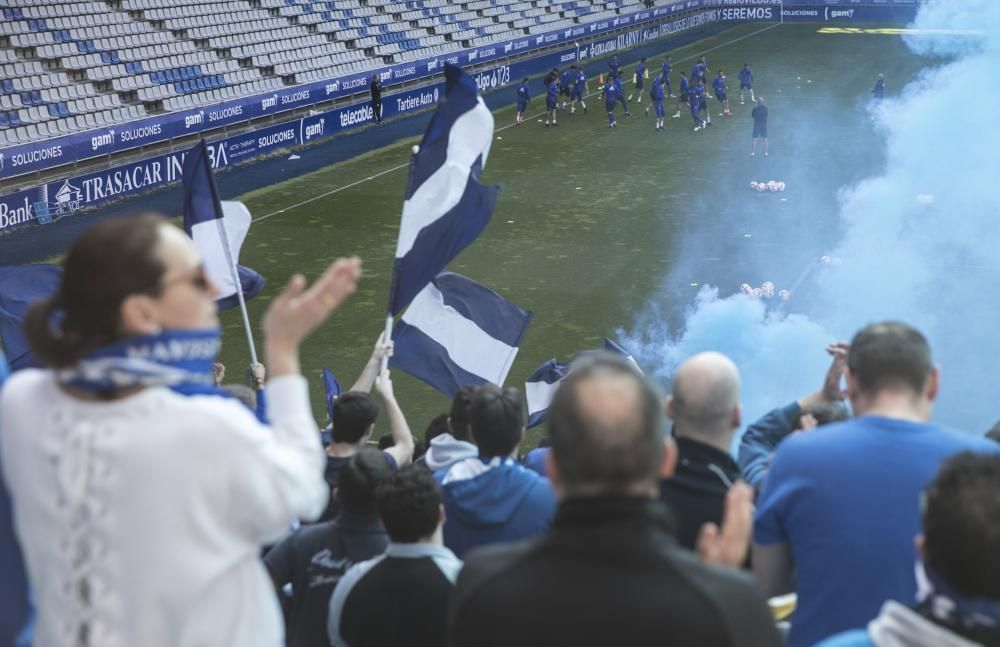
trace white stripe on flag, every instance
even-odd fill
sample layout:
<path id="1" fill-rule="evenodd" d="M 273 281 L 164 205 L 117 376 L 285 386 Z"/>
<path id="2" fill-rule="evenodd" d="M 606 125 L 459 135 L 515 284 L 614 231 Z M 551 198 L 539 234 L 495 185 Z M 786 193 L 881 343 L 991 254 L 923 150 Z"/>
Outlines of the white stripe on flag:
<path id="1" fill-rule="evenodd" d="M 411 250 L 420 232 L 455 207 L 461 199 L 467 187 L 472 165 L 481 154 L 484 163 L 492 141 L 493 117 L 480 96 L 475 107 L 458 117 L 450 129 L 446 161 L 431 176 L 427 178 L 404 204 L 395 258 L 402 258 Z"/>
<path id="2" fill-rule="evenodd" d="M 466 371 L 498 385 L 502 385 L 519 349 L 494 338 L 449 306 L 445 305 L 442 293 L 431 283 L 419 293 L 402 317 L 403 321 L 416 328 L 445 349 L 453 362 Z"/>
<path id="3" fill-rule="evenodd" d="M 191 229 L 191 237 L 202 259 L 207 276 L 219 289 L 219 299 L 235 294 L 237 287 L 233 280 L 233 273 L 228 263 L 219 231 L 217 219 L 194 224 Z M 240 250 L 249 229 L 252 218 L 244 203 L 231 201 L 222 201 L 222 208 L 226 228 L 234 263 L 238 263 Z"/>
<path id="4" fill-rule="evenodd" d="M 561 383 L 561 379 L 553 383 L 539 382 L 525 382 L 525 392 L 529 417 L 537 413 L 547 410 L 556 391 Z"/>

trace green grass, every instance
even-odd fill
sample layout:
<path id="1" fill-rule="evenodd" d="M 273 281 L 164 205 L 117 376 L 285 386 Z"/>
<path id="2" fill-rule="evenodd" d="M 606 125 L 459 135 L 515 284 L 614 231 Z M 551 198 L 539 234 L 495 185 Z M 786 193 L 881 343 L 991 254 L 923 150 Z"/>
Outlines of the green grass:
<path id="1" fill-rule="evenodd" d="M 610 130 L 598 98 L 591 98 L 589 116 L 559 114 L 560 129 L 545 129 L 536 121 L 497 132 L 483 180 L 504 185 L 497 210 L 484 233 L 448 269 L 480 281 L 536 314 L 506 383 L 517 386 L 544 360 L 600 346 L 602 338 L 630 325 L 650 301 L 659 304 L 661 315 L 676 327 L 701 284 L 710 283 L 732 293 L 742 280 L 790 285 L 802 268 L 838 234 L 835 193 L 838 188 L 882 167 L 882 144 L 860 108 L 877 72 L 885 72 L 892 88 L 899 88 L 926 63 L 912 57 L 897 36 L 818 34 L 817 27 L 784 25 L 763 31 L 756 25 L 737 28 L 671 52 L 676 72 L 689 70 L 694 56 L 707 50 L 711 69 L 726 68 L 734 117 L 721 118 L 717 102 L 711 101 L 713 127 L 694 134 L 689 113 L 667 121 L 667 133 L 654 133 L 654 120 L 634 104 L 630 119 L 619 113 L 617 130 Z M 346 387 L 355 379 L 382 327 L 406 174 L 405 167 L 366 182 L 361 180 L 407 162 L 412 139 L 241 197 L 257 216 L 285 210 L 254 224 L 240 260 L 270 278 L 266 293 L 248 304 L 255 328 L 268 302 L 294 270 L 313 277 L 335 256 L 359 254 L 366 270 L 357 294 L 303 348 L 303 369 L 311 381 L 316 419 L 326 419 L 318 370 L 329 366 Z M 771 157 L 750 159 L 751 105 L 739 105 L 737 72 L 745 60 L 753 64 L 756 91 L 766 94 L 770 108 Z M 415 433 L 448 407 L 447 399 L 412 377 L 394 372 L 397 395 Z M 224 360 L 233 378 L 248 361 L 238 312 L 225 313 Z M 774 179 L 789 183 L 785 196 L 750 194 L 748 181 Z M 495 112 L 498 129 L 514 122 L 513 106 Z M 298 207 L 289 206 L 353 183 L 358 184 Z M 528 112 L 541 112 L 542 103 L 536 98 Z"/>

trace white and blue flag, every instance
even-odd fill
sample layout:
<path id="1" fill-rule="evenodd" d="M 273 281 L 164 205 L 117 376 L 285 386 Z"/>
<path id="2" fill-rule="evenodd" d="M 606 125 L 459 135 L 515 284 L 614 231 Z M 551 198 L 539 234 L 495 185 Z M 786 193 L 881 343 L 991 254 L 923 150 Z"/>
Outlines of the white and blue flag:
<path id="1" fill-rule="evenodd" d="M 479 95 L 475 81 L 456 66 L 445 65 L 446 91 L 432 118 L 418 151 L 412 158 L 395 257 L 388 312 L 394 316 L 400 312 L 467 246 L 479 235 L 489 221 L 495 206 L 498 187 L 480 185 L 479 177 L 487 158 L 493 135 L 494 118 Z"/>
<path id="2" fill-rule="evenodd" d="M 204 140 L 186 153 L 183 168 L 184 200 L 183 215 L 183 225 L 201 256 L 207 276 L 219 290 L 219 299 L 235 295 L 237 288 L 234 267 L 238 261 L 240 250 L 248 232 L 253 217 L 243 203 L 225 201 L 218 203 L 221 207 L 221 214 L 217 208 L 209 157 Z M 228 238 L 229 250 L 227 255 L 223 234 Z M 225 232 L 221 231 L 219 219 L 224 223 Z"/>
<path id="3" fill-rule="evenodd" d="M 563 378 L 572 370 L 573 363 L 579 358 L 600 351 L 583 351 L 574 355 L 568 363 L 561 363 L 554 359 L 550 359 L 538 367 L 525 383 L 525 393 L 528 410 L 528 420 L 527 427 L 531 428 L 543 422 L 550 403 Z M 633 358 L 624 348 L 609 338 L 604 339 L 604 350 L 621 356 L 634 365 L 635 369 L 641 374 L 642 372 Z"/>
<path id="4" fill-rule="evenodd" d="M 389 364 L 410 374 L 451 397 L 462 387 L 490 383 L 501 387 L 518 352 L 521 341 L 533 314 L 513 304 L 488 288 L 458 274 L 442 272 L 416 296 L 393 330 L 394 352 Z"/>

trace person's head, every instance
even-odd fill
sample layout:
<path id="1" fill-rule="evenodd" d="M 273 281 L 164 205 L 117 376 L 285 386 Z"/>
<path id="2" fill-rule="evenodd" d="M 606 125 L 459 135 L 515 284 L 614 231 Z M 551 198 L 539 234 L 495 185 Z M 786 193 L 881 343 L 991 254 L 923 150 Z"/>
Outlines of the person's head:
<path id="1" fill-rule="evenodd" d="M 391 434 L 385 434 L 378 438 L 377 445 L 377 449 L 384 450 L 392 447 L 395 445 L 395 441 Z"/>
<path id="2" fill-rule="evenodd" d="M 802 408 L 795 424 L 795 429 L 810 430 L 828 424 L 845 420 L 849 417 L 846 407 L 842 404 L 838 402 L 822 402 L 814 404 L 808 405 Z"/>
<path id="3" fill-rule="evenodd" d="M 992 427 L 985 435 L 985 437 L 996 442 L 1000 442 L 1000 421 L 997 421 Z"/>
<path id="4" fill-rule="evenodd" d="M 441 527 L 444 521 L 444 512 L 437 484 L 432 474 L 421 466 L 409 465 L 397 471 L 389 478 L 379 485 L 376 494 L 376 502 L 378 513 L 391 541 L 395 543 L 441 543 Z"/>
<path id="5" fill-rule="evenodd" d="M 614 60 L 618 60 L 619 59 L 619 55 L 618 54 L 614 54 L 613 56 Z"/>
<path id="6" fill-rule="evenodd" d="M 645 63 L 646 61 L 646 57 L 641 57 L 640 61 L 641 63 Z"/>
<path id="7" fill-rule="evenodd" d="M 884 74 L 880 73 L 877 78 L 880 80 L 884 80 Z"/>
<path id="8" fill-rule="evenodd" d="M 667 403 L 667 413 L 674 423 L 674 434 L 707 443 L 727 451 L 733 435 L 741 424 L 740 395 L 740 378 L 738 369 L 728 357 L 716 352 L 703 352 L 692 356 L 679 367 L 673 379 L 672 391 Z"/>
<path id="9" fill-rule="evenodd" d="M 448 422 L 449 418 L 448 414 L 440 414 L 432 419 L 426 428 L 423 439 L 426 446 L 429 446 L 432 440 L 438 436 L 445 434 L 450 433 L 450 428 Z"/>
<path id="10" fill-rule="evenodd" d="M 526 423 L 522 397 L 519 391 L 513 388 L 501 389 L 490 383 L 476 389 L 469 407 L 469 420 L 472 437 L 479 450 L 480 455 L 484 457 L 510 456 L 518 447 L 523 437 Z"/>
<path id="11" fill-rule="evenodd" d="M 1000 495 L 1000 455 L 963 452 L 945 461 L 924 494 L 922 519 L 923 535 L 917 539 L 918 551 L 925 565 L 962 596 L 1000 601 L 1000 553 L 995 549 L 1000 543 Z"/>
<path id="12" fill-rule="evenodd" d="M 744 63 L 743 67 L 746 68 L 750 67 L 748 63 Z"/>
<path id="13" fill-rule="evenodd" d="M 529 81 L 528 77 L 524 77 L 522 80 L 522 84 L 527 84 Z"/>
<path id="14" fill-rule="evenodd" d="M 546 460 L 547 471 L 559 498 L 610 494 L 656 496 L 659 480 L 672 472 L 676 451 L 664 432 L 662 398 L 655 388 L 641 376 L 633 365 L 622 358 L 608 353 L 594 353 L 575 361 L 569 373 L 561 382 L 547 410 L 547 432 L 552 449 Z"/>
<path id="15" fill-rule="evenodd" d="M 333 441 L 339 443 L 358 444 L 364 442 L 374 432 L 374 425 L 380 410 L 378 402 L 368 393 L 357 391 L 348 391 L 340 395 L 334 403 L 333 410 L 334 421 L 333 434 Z"/>
<path id="16" fill-rule="evenodd" d="M 765 105 L 765 100 L 763 96 L 759 95 L 756 98 L 756 103 L 761 106 Z"/>
<path id="17" fill-rule="evenodd" d="M 448 420 L 448 424 L 452 436 L 458 440 L 471 441 L 471 434 L 469 428 L 469 406 L 477 387 L 465 386 L 458 391 L 453 398 Z"/>
<path id="18" fill-rule="evenodd" d="M 671 62 L 672 58 L 670 55 L 667 55 L 666 57 L 666 61 L 669 62 Z"/>
<path id="19" fill-rule="evenodd" d="M 884 413 L 925 420 L 930 418 L 931 404 L 936 397 L 938 388 L 938 371 L 932 361 L 929 345 L 921 333 L 909 325 L 897 322 L 881 322 L 866 326 L 854 336 L 847 354 L 846 390 L 855 415 L 861 416 L 875 409 L 890 407 L 897 411 Z"/>
<path id="20" fill-rule="evenodd" d="M 570 71 L 576 70 L 576 68 L 575 64 L 570 66 Z"/>
<path id="21" fill-rule="evenodd" d="M 717 76 L 720 77 L 724 77 L 724 70 L 720 69 L 718 72 Z"/>
<path id="22" fill-rule="evenodd" d="M 393 472 L 383 452 L 374 448 L 363 447 L 340 468 L 334 495 L 343 511 L 359 517 L 370 517 L 376 514 L 376 488 L 389 478 Z"/>
<path id="23" fill-rule="evenodd" d="M 685 72 L 681 71 L 680 74 L 681 77 L 686 79 L 687 77 Z"/>
<path id="24" fill-rule="evenodd" d="M 218 325 L 215 301 L 218 291 L 205 275 L 201 260 L 191 240 L 181 231 L 157 215 L 147 213 L 107 220 L 89 228 L 75 240 L 64 259 L 61 283 L 54 295 L 33 304 L 26 314 L 24 327 L 31 350 L 44 365 L 57 368 L 70 366 L 91 352 L 130 336 L 159 334 L 164 330 L 184 330 L 212 328 Z"/>

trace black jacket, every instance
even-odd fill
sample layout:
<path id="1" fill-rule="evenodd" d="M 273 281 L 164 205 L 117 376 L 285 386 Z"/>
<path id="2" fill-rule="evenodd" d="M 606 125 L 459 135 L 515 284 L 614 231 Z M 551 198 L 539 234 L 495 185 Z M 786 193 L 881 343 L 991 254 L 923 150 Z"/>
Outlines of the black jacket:
<path id="1" fill-rule="evenodd" d="M 723 647 L 771 647 L 782 644 L 765 600 L 754 580 L 742 572 L 703 564 L 695 554 L 678 546 L 672 538 L 666 513 L 660 501 L 629 497 L 595 497 L 562 502 L 551 532 L 541 540 L 485 548 L 471 552 L 459 577 L 450 612 L 449 643 L 452 647 L 517 645 L 521 647 L 592 646 Z"/>
<path id="2" fill-rule="evenodd" d="M 303 526 L 271 549 L 263 559 L 276 588 L 280 589 L 287 584 L 292 584 L 292 596 L 287 615 L 286 641 L 287 647 L 329 647 L 326 624 L 331 595 L 341 577 L 354 564 L 370 559 L 384 552 L 388 544 L 388 537 L 378 517 L 360 518 L 344 513 L 329 522 Z"/>
<path id="3" fill-rule="evenodd" d="M 723 517 L 725 497 L 731 485 L 741 478 L 741 472 L 738 465 L 729 454 L 708 444 L 677 435 L 678 459 L 674 475 L 661 483 L 661 499 L 668 504 L 676 524 L 678 542 L 686 548 L 694 549 L 698 534 L 702 526 L 709 521 L 720 525 Z"/>

